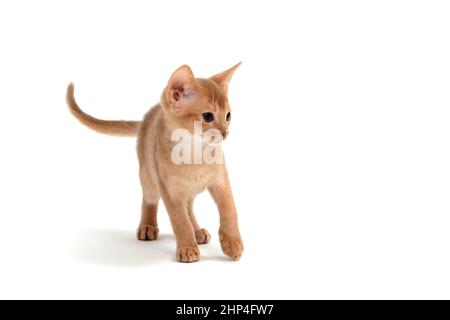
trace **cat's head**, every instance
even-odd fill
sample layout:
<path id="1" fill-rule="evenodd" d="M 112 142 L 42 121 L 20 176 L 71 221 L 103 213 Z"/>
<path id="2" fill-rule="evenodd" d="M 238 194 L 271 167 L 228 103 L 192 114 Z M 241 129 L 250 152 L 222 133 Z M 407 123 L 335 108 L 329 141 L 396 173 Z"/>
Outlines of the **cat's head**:
<path id="1" fill-rule="evenodd" d="M 194 134 L 194 122 L 200 120 L 203 132 L 213 129 L 219 130 L 224 140 L 228 134 L 228 129 L 231 119 L 231 111 L 227 95 L 229 82 L 235 70 L 242 64 L 240 63 L 225 71 L 208 78 L 195 78 L 189 66 L 183 65 L 174 72 L 169 80 L 161 98 L 161 105 L 169 122 L 173 128 L 182 128 L 187 129 L 190 133 Z"/>

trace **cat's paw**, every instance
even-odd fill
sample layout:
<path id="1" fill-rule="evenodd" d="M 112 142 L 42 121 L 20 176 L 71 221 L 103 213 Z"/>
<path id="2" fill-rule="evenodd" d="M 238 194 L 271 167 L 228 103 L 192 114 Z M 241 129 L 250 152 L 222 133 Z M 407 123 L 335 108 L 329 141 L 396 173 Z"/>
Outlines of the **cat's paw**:
<path id="1" fill-rule="evenodd" d="M 177 261 L 187 263 L 195 262 L 199 261 L 200 257 L 200 253 L 198 248 L 196 247 L 183 247 L 185 248 L 181 248 L 177 249 L 176 255 Z"/>
<path id="2" fill-rule="evenodd" d="M 195 230 L 195 235 L 197 243 L 200 244 L 206 244 L 210 242 L 211 237 L 209 233 L 206 229 L 200 229 L 196 231 Z"/>
<path id="3" fill-rule="evenodd" d="M 150 225 L 140 225 L 137 231 L 137 239 L 143 241 L 155 240 L 158 238 L 159 230 L 157 227 L 158 226 Z"/>
<path id="4" fill-rule="evenodd" d="M 244 249 L 243 243 L 240 236 L 239 235 L 233 236 L 228 235 L 226 234 L 220 233 L 220 241 L 222 249 L 225 255 L 226 255 L 231 259 L 235 261 L 239 260 L 241 256 Z"/>

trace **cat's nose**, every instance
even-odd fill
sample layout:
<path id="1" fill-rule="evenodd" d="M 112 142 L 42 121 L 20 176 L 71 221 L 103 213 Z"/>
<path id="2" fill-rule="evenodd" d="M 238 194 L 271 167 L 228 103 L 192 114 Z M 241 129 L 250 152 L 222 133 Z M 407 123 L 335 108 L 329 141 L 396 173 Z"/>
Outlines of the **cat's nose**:
<path id="1" fill-rule="evenodd" d="M 227 136 L 228 134 L 228 129 L 222 129 L 220 130 L 221 132 L 224 140 Z"/>

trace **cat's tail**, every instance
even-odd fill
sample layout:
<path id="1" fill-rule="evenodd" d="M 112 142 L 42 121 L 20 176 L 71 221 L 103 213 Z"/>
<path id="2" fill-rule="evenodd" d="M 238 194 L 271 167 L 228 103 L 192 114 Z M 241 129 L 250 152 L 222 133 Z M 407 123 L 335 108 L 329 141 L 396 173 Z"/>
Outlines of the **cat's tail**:
<path id="1" fill-rule="evenodd" d="M 67 90 L 66 100 L 72 114 L 83 124 L 88 127 L 98 132 L 105 134 L 119 136 L 137 136 L 140 123 L 140 121 L 115 121 L 103 120 L 95 118 L 83 112 L 77 104 L 74 95 L 74 87 L 73 83 L 69 83 Z"/>

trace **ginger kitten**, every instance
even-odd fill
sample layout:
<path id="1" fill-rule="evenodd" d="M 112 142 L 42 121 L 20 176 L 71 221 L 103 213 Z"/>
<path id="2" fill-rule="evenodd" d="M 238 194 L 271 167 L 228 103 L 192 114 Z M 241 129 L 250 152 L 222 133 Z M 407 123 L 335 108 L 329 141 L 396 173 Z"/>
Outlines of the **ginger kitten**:
<path id="1" fill-rule="evenodd" d="M 136 237 L 140 240 L 156 240 L 158 236 L 157 216 L 158 202 L 162 199 L 169 215 L 177 243 L 176 259 L 181 262 L 195 262 L 200 259 L 199 244 L 209 243 L 210 235 L 206 229 L 200 228 L 193 211 L 193 202 L 197 194 L 207 189 L 217 204 L 220 216 L 219 238 L 223 252 L 234 261 L 241 257 L 243 246 L 238 226 L 237 215 L 226 167 L 224 163 L 207 164 L 202 162 L 174 164 L 172 152 L 177 142 L 172 139 L 173 130 L 182 129 L 194 136 L 195 124 L 201 123 L 203 128 L 219 131 L 224 139 L 228 133 L 228 128 L 231 118 L 230 108 L 227 96 L 228 84 L 234 72 L 240 64 L 233 67 L 208 79 L 195 78 L 189 66 L 183 65 L 173 73 L 161 96 L 160 103 L 151 108 L 142 121 L 110 121 L 97 119 L 83 112 L 75 101 L 73 84 L 69 85 L 67 91 L 67 102 L 71 112 L 80 122 L 92 129 L 105 134 L 124 136 L 137 136 L 137 149 L 140 167 L 140 178 L 143 194 L 141 219 Z M 221 152 L 220 145 L 215 148 L 216 155 Z M 204 142 L 202 146 L 209 145 Z"/>

